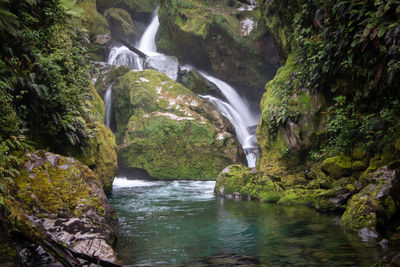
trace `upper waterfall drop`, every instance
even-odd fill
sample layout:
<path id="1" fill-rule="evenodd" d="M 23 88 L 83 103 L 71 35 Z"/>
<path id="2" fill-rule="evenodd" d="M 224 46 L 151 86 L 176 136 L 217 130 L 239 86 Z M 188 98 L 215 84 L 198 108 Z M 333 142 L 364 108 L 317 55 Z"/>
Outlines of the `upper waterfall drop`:
<path id="1" fill-rule="evenodd" d="M 168 56 L 157 52 L 156 41 L 156 36 L 160 25 L 158 17 L 158 7 L 154 12 L 150 23 L 137 43 L 135 47 L 148 56 L 146 60 L 140 57 L 123 45 L 114 47 L 111 50 L 108 57 L 107 63 L 114 66 L 125 65 L 134 70 L 153 69 L 165 74 L 175 81 L 178 76 L 179 63 L 175 57 Z"/>
<path id="2" fill-rule="evenodd" d="M 153 18 L 151 22 L 143 34 L 137 46 L 137 48 L 146 54 L 150 56 L 155 55 L 157 55 L 156 39 L 156 35 L 158 31 L 160 25 L 158 17 L 158 8 L 154 11 L 153 16 Z"/>

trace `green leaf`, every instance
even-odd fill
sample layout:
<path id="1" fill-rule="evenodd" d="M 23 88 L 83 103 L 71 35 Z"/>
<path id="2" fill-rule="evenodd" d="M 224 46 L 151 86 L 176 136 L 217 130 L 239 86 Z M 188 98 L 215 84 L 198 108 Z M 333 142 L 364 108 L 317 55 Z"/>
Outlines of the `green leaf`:
<path id="1" fill-rule="evenodd" d="M 381 38 L 386 32 L 386 27 L 382 25 L 379 29 L 378 33 L 377 34 L 378 38 Z"/>

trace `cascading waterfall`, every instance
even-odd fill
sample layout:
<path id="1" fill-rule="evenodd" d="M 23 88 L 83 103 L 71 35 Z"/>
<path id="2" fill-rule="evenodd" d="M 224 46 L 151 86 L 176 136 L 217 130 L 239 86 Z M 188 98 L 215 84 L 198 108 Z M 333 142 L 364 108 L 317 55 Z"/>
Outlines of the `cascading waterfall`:
<path id="1" fill-rule="evenodd" d="M 156 40 L 155 42 L 157 32 L 160 25 L 158 17 L 158 7 L 154 12 L 152 21 L 146 29 L 141 38 L 137 46 L 138 49 L 143 52 L 149 56 L 159 55 L 159 53 L 157 53 Z"/>
<path id="2" fill-rule="evenodd" d="M 145 60 L 140 57 L 123 45 L 112 48 L 109 54 L 107 63 L 115 66 L 124 65 L 128 66 L 130 69 L 135 70 L 154 69 L 167 75 L 174 80 L 176 80 L 178 75 L 178 70 L 179 64 L 175 58 L 157 52 L 156 41 L 156 35 L 160 25 L 158 17 L 158 9 L 156 9 L 154 13 L 151 22 L 144 32 L 140 40 L 135 47 L 147 55 L 147 59 Z"/>
<path id="3" fill-rule="evenodd" d="M 248 105 L 230 85 L 204 72 L 199 72 L 208 80 L 216 85 L 227 100 L 228 103 L 209 95 L 202 97 L 208 100 L 215 105 L 220 112 L 231 122 L 235 129 L 237 139 L 241 144 L 246 156 L 248 167 L 252 168 L 255 167 L 258 154 L 258 148 L 255 133 L 251 132 L 251 128 L 258 124 L 259 115 L 253 114 L 250 110 Z"/>
<path id="4" fill-rule="evenodd" d="M 256 137 L 251 128 L 258 123 L 259 116 L 252 113 L 249 108 L 248 104 L 240 97 L 234 88 L 222 81 L 203 72 L 200 72 L 205 78 L 216 85 L 228 101 L 228 103 L 211 96 L 202 96 L 215 105 L 221 113 L 231 122 L 235 129 L 238 141 L 240 142 L 246 155 L 247 161 L 249 167 L 255 167 L 258 153 L 258 149 Z M 158 29 L 160 25 L 158 17 L 158 8 L 154 13 L 152 21 L 146 29 L 136 47 L 141 51 L 145 53 L 149 57 L 145 61 L 124 46 L 116 47 L 112 48 L 108 58 L 108 63 L 117 66 L 124 64 L 130 68 L 136 70 L 142 70 L 148 68 L 154 69 L 166 74 L 176 81 L 177 75 L 178 63 L 170 57 L 157 52 L 156 42 L 155 40 Z"/>
<path id="5" fill-rule="evenodd" d="M 109 86 L 105 94 L 104 98 L 105 110 L 105 114 L 104 123 L 109 129 L 111 125 L 111 114 L 112 96 L 112 86 Z"/>

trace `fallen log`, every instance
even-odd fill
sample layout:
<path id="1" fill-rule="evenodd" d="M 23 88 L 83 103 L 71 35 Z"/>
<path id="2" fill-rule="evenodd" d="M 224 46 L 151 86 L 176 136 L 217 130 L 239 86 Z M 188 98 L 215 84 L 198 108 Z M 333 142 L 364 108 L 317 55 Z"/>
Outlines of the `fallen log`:
<path id="1" fill-rule="evenodd" d="M 117 39 L 115 40 L 121 43 L 121 44 L 125 46 L 130 50 L 135 53 L 140 57 L 144 59 L 147 59 L 148 56 L 144 53 L 138 49 L 131 45 L 127 42 L 123 40 Z"/>

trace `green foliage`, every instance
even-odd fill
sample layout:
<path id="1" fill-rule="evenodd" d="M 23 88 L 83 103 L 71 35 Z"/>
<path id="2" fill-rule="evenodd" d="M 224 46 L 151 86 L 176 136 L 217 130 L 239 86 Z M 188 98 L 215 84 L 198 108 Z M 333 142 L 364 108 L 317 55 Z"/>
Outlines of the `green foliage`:
<path id="1" fill-rule="evenodd" d="M 84 56 L 85 50 L 81 42 L 85 39 L 85 34 L 80 27 L 78 17 L 81 10 L 75 7 L 75 0 L 65 0 L 59 1 L 53 0 L 51 1 L 22 1 L 15 3 L 4 1 L 0 2 L 2 11 L 13 14 L 10 18 L 17 18 L 19 22 L 13 23 L 16 28 L 17 35 L 13 32 L 2 32 L 0 48 L 1 52 L 0 65 L 2 66 L 0 74 L 0 88 L 2 92 L 0 102 L 5 103 L 2 109 L 2 115 L 7 112 L 8 116 L 2 116 L 2 120 L 8 120 L 7 129 L 3 128 L 1 132 L 3 139 L 7 139 L 10 134 L 15 134 L 17 128 L 25 131 L 35 139 L 39 139 L 48 145 L 70 143 L 74 145 L 83 143 L 88 135 L 82 118 L 84 111 L 81 105 L 85 98 L 85 91 L 88 85 L 87 64 Z M 2 20 L 1 25 L 7 25 L 13 22 Z"/>
<path id="2" fill-rule="evenodd" d="M 273 136 L 285 123 L 280 123 L 286 116 L 287 110 L 294 111 L 290 104 L 286 109 L 285 102 L 298 101 L 300 90 L 307 91 L 311 94 L 322 94 L 332 108 L 312 119 L 316 123 L 322 123 L 324 128 L 320 128 L 315 134 L 314 147 L 308 157 L 314 160 L 320 160 L 332 156 L 350 153 L 356 146 L 371 155 L 388 148 L 398 136 L 400 109 L 399 110 L 400 88 L 400 0 L 382 1 L 333 0 L 293 1 L 283 1 L 271 0 L 262 5 L 264 16 L 285 56 L 289 56 L 284 69 L 292 70 L 292 74 L 285 76 L 287 80 L 277 76 L 281 84 L 275 84 L 279 93 L 276 104 L 263 103 L 269 110 L 263 108 L 263 120 Z M 299 119 L 308 115 L 300 109 Z M 295 69 L 289 66 L 295 62 Z M 291 79 L 292 76 L 296 75 L 296 79 Z M 292 86 L 296 81 L 298 86 Z"/>
<path id="3" fill-rule="evenodd" d="M 400 24 L 398 8 L 400 2 L 395 0 L 387 1 L 306 1 L 298 12 L 294 21 L 296 28 L 295 41 L 300 51 L 300 62 L 304 62 L 305 83 L 307 87 L 325 91 L 325 93 L 342 93 L 352 98 L 354 102 L 366 109 L 377 108 L 370 101 L 389 93 L 398 96 L 400 54 Z M 341 75 L 343 81 L 335 86 L 330 85 Z"/>

